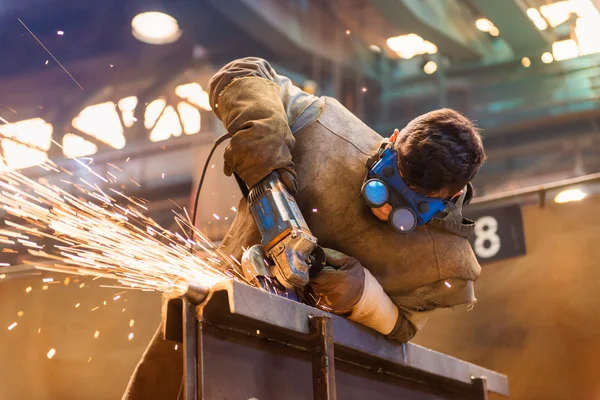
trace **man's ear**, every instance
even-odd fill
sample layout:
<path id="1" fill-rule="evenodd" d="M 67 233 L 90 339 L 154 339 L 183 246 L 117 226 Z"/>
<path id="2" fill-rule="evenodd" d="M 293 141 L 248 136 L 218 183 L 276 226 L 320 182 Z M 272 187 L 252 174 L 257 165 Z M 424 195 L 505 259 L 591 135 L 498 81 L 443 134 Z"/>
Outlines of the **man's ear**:
<path id="1" fill-rule="evenodd" d="M 395 129 L 393 134 L 390 138 L 390 143 L 394 143 L 397 138 L 399 134 L 400 133 L 398 129 Z"/>

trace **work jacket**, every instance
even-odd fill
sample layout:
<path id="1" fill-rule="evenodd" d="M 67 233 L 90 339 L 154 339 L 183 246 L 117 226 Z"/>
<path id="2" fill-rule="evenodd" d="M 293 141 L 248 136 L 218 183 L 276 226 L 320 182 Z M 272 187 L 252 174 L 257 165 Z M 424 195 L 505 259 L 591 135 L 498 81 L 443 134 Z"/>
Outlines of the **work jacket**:
<path id="1" fill-rule="evenodd" d="M 473 222 L 466 220 L 457 220 L 452 212 L 406 235 L 395 234 L 386 222 L 378 220 L 360 198 L 360 190 L 367 171 L 366 162 L 379 148 L 384 138 L 372 130 L 333 98 L 312 96 L 293 85 L 288 78 L 278 75 L 266 61 L 258 58 L 245 58 L 228 64 L 212 78 L 210 88 L 210 100 L 213 110 L 233 136 L 225 152 L 225 174 L 236 172 L 251 188 L 274 169 L 285 169 L 296 176 L 298 184 L 295 197 L 309 227 L 321 246 L 340 251 L 360 261 L 380 283 L 384 290 L 401 311 L 398 326 L 391 338 L 400 341 L 410 340 L 422 325 L 432 310 L 475 302 L 473 282 L 479 277 L 480 269 L 467 239 L 473 229 Z M 181 351 L 173 351 L 173 344 L 162 340 L 160 327 L 135 370 L 123 399 L 132 400 L 174 398 L 179 391 L 183 372 Z M 262 241 L 245 201 L 241 199 L 235 218 L 219 249 L 240 261 L 244 249 Z"/>
<path id="2" fill-rule="evenodd" d="M 388 225 L 375 217 L 361 199 L 360 192 L 367 172 L 366 165 L 368 158 L 376 153 L 384 138 L 372 130 L 336 100 L 329 97 L 317 97 L 302 91 L 287 78 L 277 74 L 266 60 L 255 58 L 246 58 L 230 62 L 210 80 L 210 105 L 233 137 L 225 151 L 225 173 L 235 171 L 251 188 L 274 169 L 285 169 L 297 175 L 298 188 L 295 197 L 309 227 L 321 246 L 335 249 L 359 260 L 379 282 L 392 300 L 403 310 L 407 311 L 406 317 L 419 320 L 418 313 L 440 308 L 475 302 L 473 283 L 479 276 L 480 268 L 468 240 L 474 226 L 473 222 L 449 213 L 443 218 L 438 218 L 408 234 L 395 234 Z M 244 249 L 260 242 L 260 235 L 245 203 L 242 198 L 235 220 L 220 246 L 223 251 L 239 260 Z M 399 336 L 408 341 L 415 334 L 414 329 Z"/>

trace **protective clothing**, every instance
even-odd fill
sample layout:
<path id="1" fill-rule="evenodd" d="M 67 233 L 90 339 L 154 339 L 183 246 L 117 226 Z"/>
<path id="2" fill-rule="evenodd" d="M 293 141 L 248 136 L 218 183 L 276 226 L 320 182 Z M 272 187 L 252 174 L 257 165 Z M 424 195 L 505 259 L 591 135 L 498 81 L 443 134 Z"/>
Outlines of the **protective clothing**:
<path id="1" fill-rule="evenodd" d="M 410 340 L 422 326 L 431 310 L 475 302 L 473 283 L 480 275 L 480 268 L 467 239 L 473 231 L 474 224 L 460 216 L 460 209 L 467 196 L 463 195 L 443 218 L 436 218 L 407 235 L 393 234 L 386 223 L 376 219 L 361 199 L 360 192 L 365 176 L 367 159 L 377 151 L 383 139 L 334 99 L 309 95 L 293 85 L 288 78 L 278 75 L 264 59 L 246 58 L 229 63 L 212 78 L 210 85 L 210 104 L 229 132 L 235 134 L 225 151 L 225 173 L 230 175 L 235 171 L 250 188 L 274 170 L 286 170 L 297 184 L 296 199 L 308 225 L 323 247 L 335 249 L 363 263 L 365 277 L 372 275 L 398 309 L 398 318 L 388 337 L 403 342 Z M 171 368 L 174 357 L 181 364 L 181 353 L 170 351 L 173 347 L 155 336 L 153 343 L 138 366 L 124 399 L 135 400 L 155 399 L 153 386 L 161 385 L 163 392 L 173 393 L 170 398 L 176 397 L 181 381 L 181 369 Z M 246 200 L 242 199 L 231 227 L 219 248 L 225 253 L 241 261 L 243 249 L 260 243 L 261 237 L 249 211 Z M 170 362 L 158 360 L 168 356 Z"/>
<path id="2" fill-rule="evenodd" d="M 214 76 L 210 86 L 210 103 L 234 137 L 225 151 L 231 156 L 225 158 L 226 170 L 233 169 L 249 184 L 260 181 L 275 168 L 292 168 L 297 177 L 298 189 L 295 197 L 308 225 L 323 247 L 335 249 L 361 262 L 377 280 L 395 304 L 414 312 L 474 302 L 473 282 L 479 277 L 480 268 L 467 239 L 475 225 L 450 211 L 444 219 L 435 219 L 407 235 L 393 235 L 386 223 L 376 219 L 359 196 L 366 171 L 366 160 L 380 148 L 383 138 L 369 128 L 333 98 L 315 97 L 301 91 L 286 78 L 278 75 L 264 59 L 248 58 L 230 63 Z M 221 245 L 223 251 L 239 260 L 244 249 L 260 242 L 260 236 L 247 209 L 246 201 L 242 199 L 232 226 Z M 399 336 L 411 338 L 410 332 Z"/>

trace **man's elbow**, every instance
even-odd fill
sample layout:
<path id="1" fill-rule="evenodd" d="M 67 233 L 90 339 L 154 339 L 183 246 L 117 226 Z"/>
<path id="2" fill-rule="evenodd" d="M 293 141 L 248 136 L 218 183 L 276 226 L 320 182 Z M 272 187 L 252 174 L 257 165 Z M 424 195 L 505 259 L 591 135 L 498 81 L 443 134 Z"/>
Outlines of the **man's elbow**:
<path id="1" fill-rule="evenodd" d="M 231 61 L 219 70 L 211 79 L 209 83 L 209 98 L 210 104 L 213 109 L 219 116 L 217 103 L 221 94 L 234 80 L 247 77 L 260 77 L 271 81 L 275 81 L 276 73 L 268 62 L 262 58 L 252 57 L 246 57 Z"/>

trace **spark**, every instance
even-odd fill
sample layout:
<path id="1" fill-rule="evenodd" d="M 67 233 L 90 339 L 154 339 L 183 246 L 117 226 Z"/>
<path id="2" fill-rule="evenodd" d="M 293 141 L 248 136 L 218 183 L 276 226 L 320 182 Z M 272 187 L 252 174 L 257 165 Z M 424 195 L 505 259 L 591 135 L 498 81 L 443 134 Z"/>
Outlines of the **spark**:
<path id="1" fill-rule="evenodd" d="M 50 60 L 46 60 L 45 65 L 48 65 L 49 61 Z"/>
<path id="2" fill-rule="evenodd" d="M 313 208 L 312 211 L 314 213 L 316 213 L 318 210 L 315 208 Z"/>
<path id="3" fill-rule="evenodd" d="M 126 164 L 130 159 L 130 157 L 127 157 L 126 162 L 125 160 Z"/>
<path id="4" fill-rule="evenodd" d="M 25 28 L 34 38 L 46 51 L 55 61 L 72 80 L 79 86 L 82 91 L 84 91 L 83 87 L 77 82 L 77 81 L 66 69 L 56 58 L 46 47 L 36 36 L 25 24 L 22 20 L 18 18 L 18 20 Z M 57 33 L 60 35 L 65 33 L 61 31 L 60 31 Z"/>
<path id="5" fill-rule="evenodd" d="M 9 331 L 16 327 L 17 326 L 17 322 L 13 322 L 8 328 Z"/>
<path id="6" fill-rule="evenodd" d="M 128 339 L 131 340 L 133 339 L 134 335 L 133 333 L 129 333 Z"/>
<path id="7" fill-rule="evenodd" d="M 134 321 L 132 318 L 129 323 L 129 326 L 132 327 L 134 326 Z"/>
<path id="8" fill-rule="evenodd" d="M 6 274 L 0 274 L 0 279 L 5 279 L 6 278 Z"/>
<path id="9" fill-rule="evenodd" d="M 445 282 L 445 284 L 449 289 L 451 286 L 452 285 L 448 282 Z"/>
<path id="10" fill-rule="evenodd" d="M 38 333 L 41 333 L 41 328 L 39 328 L 38 331 Z"/>
<path id="11" fill-rule="evenodd" d="M 19 316 L 17 317 L 22 317 L 24 315 L 23 311 L 18 311 L 17 315 Z"/>
<path id="12" fill-rule="evenodd" d="M 91 362 L 92 358 L 91 356 L 88 360 L 88 363 Z"/>
<path id="13" fill-rule="evenodd" d="M 96 339 L 99 337 L 100 333 L 99 331 L 96 331 L 93 336 L 94 336 L 95 340 Z"/>
<path id="14" fill-rule="evenodd" d="M 178 350 L 178 346 L 177 343 L 175 346 L 175 350 Z"/>
<path id="15" fill-rule="evenodd" d="M 53 348 L 52 348 L 48 351 L 47 355 L 48 359 L 52 359 L 56 353 L 56 350 Z"/>
<path id="16" fill-rule="evenodd" d="M 235 279 L 245 281 L 241 275 L 223 272 L 228 270 L 236 271 L 237 261 L 224 254 L 198 229 L 192 226 L 186 209 L 174 210 L 175 220 L 186 237 L 165 229 L 143 213 L 148 209 L 142 202 L 118 192 L 113 191 L 129 203 L 124 207 L 92 181 L 76 186 L 80 193 L 74 195 L 50 183 L 50 179 L 35 181 L 14 170 L 0 174 L 0 208 L 8 214 L 26 222 L 22 224 L 15 224 L 11 233 L 21 239 L 26 237 L 24 233 L 34 236 L 43 236 L 43 230 L 53 231 L 52 236 L 60 242 L 47 248 L 28 248 L 29 256 L 35 257 L 35 263 L 25 258 L 24 262 L 41 270 L 72 275 L 90 276 L 94 279 L 105 278 L 117 281 L 119 288 L 148 291 L 169 292 L 178 286 L 174 283 L 179 280 L 198 283 L 210 287 L 224 279 Z M 193 241 L 187 233 L 194 230 Z M 31 221 L 35 221 L 36 229 L 30 227 Z M 15 195 L 20 193 L 22 198 L 15 200 Z M 82 281 L 79 288 L 86 286 Z"/>
<path id="17" fill-rule="evenodd" d="M 44 278 L 41 280 L 46 283 L 53 282 L 54 279 L 52 278 Z"/>
<path id="18" fill-rule="evenodd" d="M 162 179 L 164 179 L 165 175 L 165 173 L 162 173 Z"/>
<path id="19" fill-rule="evenodd" d="M 80 303 L 77 303 L 75 306 L 75 308 L 79 308 L 80 307 Z"/>
<path id="20" fill-rule="evenodd" d="M 7 267 L 11 265 L 8 263 L 0 263 L 0 267 Z"/>
<path id="21" fill-rule="evenodd" d="M 61 36 L 64 35 L 64 31 L 60 30 L 58 32 L 57 30 L 57 35 Z"/>
<path id="22" fill-rule="evenodd" d="M 232 206 L 231 209 L 232 211 L 237 212 L 237 211 L 236 207 Z"/>
<path id="23" fill-rule="evenodd" d="M 128 179 L 133 182 L 133 183 L 139 187 L 141 187 L 141 185 L 137 182 L 131 178 Z"/>
<path id="24" fill-rule="evenodd" d="M 104 300 L 103 305 L 106 305 L 108 303 L 105 301 Z"/>
<path id="25" fill-rule="evenodd" d="M 93 308 L 92 307 L 91 311 L 95 311 L 95 310 L 99 309 L 99 306 L 97 306 Z"/>
<path id="26" fill-rule="evenodd" d="M 122 312 L 125 312 L 126 311 L 125 307 L 123 310 L 122 308 Z"/>
<path id="27" fill-rule="evenodd" d="M 30 286 L 25 289 L 26 293 L 30 293 L 32 291 L 32 287 Z"/>
<path id="28" fill-rule="evenodd" d="M 347 31 L 346 29 L 346 35 L 350 35 L 351 33 L 352 32 L 348 29 Z"/>
<path id="29" fill-rule="evenodd" d="M 66 286 L 68 286 L 71 280 L 70 277 L 66 277 L 64 280 L 63 284 Z"/>
<path id="30" fill-rule="evenodd" d="M 41 287 L 43 288 L 41 289 L 45 291 L 48 290 L 48 285 L 44 285 Z"/>
<path id="31" fill-rule="evenodd" d="M 213 214 L 213 217 L 218 220 L 221 218 L 216 214 Z"/>
<path id="32" fill-rule="evenodd" d="M 115 301 L 119 299 L 120 299 L 121 296 L 119 295 L 116 296 L 112 299 Z"/>

